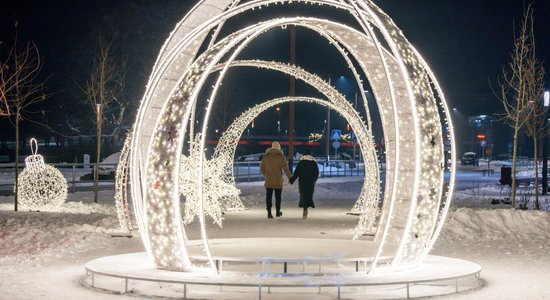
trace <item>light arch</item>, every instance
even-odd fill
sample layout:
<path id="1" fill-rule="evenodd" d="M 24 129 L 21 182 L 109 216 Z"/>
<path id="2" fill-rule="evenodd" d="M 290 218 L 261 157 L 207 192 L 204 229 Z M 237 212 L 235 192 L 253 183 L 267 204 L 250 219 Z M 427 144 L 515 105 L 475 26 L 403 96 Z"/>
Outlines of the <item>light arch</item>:
<path id="1" fill-rule="evenodd" d="M 330 108 L 334 110 L 347 120 L 356 133 L 359 146 L 365 160 L 365 176 L 363 186 L 355 206 L 360 207 L 361 211 L 364 211 L 365 223 L 368 228 L 373 227 L 378 211 L 378 204 L 380 184 L 379 170 L 377 162 L 377 157 L 371 135 L 362 119 L 350 103 L 344 100 L 329 101 L 318 98 L 310 97 L 291 97 L 287 96 L 268 100 L 259 104 L 255 105 L 244 112 L 234 121 L 222 135 L 215 149 L 213 157 L 218 158 L 224 158 L 227 163 L 225 168 L 226 172 L 226 176 L 221 179 L 231 184 L 235 184 L 233 172 L 233 159 L 240 137 L 250 122 L 260 114 L 270 108 L 277 105 L 289 102 L 306 102 L 318 104 Z M 356 228 L 357 232 L 362 233 L 366 230 L 363 228 Z M 358 223 L 362 226 L 362 221 Z"/>
<path id="2" fill-rule="evenodd" d="M 391 21 L 370 1 L 292 0 L 296 2 L 320 4 L 346 10 L 360 22 L 365 32 L 360 33 L 373 45 L 361 44 L 361 48 L 382 76 L 367 76 L 378 104 L 384 106 L 381 112 L 387 149 L 387 166 L 390 174 L 386 191 L 383 219 L 384 225 L 380 235 L 381 246 L 374 259 L 373 268 L 384 270 L 383 265 L 377 265 L 376 260 L 382 255 L 387 255 L 389 250 L 384 247 L 385 242 L 393 240 L 400 243 L 398 251 L 394 254 L 390 270 L 413 267 L 420 263 L 439 232 L 452 192 L 452 179 L 442 210 L 443 180 L 443 140 L 440 113 L 448 118 L 448 109 L 444 104 L 444 98 L 437 85 L 433 88 L 429 79 L 433 75 L 421 59 L 416 58 L 414 50 Z M 174 128 L 169 127 L 173 118 L 184 124 L 189 121 L 196 91 L 204 81 L 204 71 L 208 72 L 210 59 L 222 58 L 217 52 L 223 48 L 231 48 L 231 41 L 225 40 L 214 43 L 206 53 L 195 59 L 198 48 L 210 29 L 226 19 L 248 9 L 274 3 L 287 4 L 292 1 L 266 1 L 257 0 L 229 7 L 231 1 L 215 0 L 204 0 L 199 2 L 177 27 L 162 49 L 156 64 L 137 118 L 132 144 L 131 163 L 132 198 L 140 219 L 137 223 L 144 239 L 152 242 L 146 248 L 158 267 L 179 270 L 189 270 L 194 269 L 187 256 L 184 243 L 185 235 L 178 221 L 179 214 L 172 199 L 176 198 L 174 184 L 178 166 L 166 168 L 159 157 L 169 154 L 175 157 L 183 142 L 182 133 L 175 140 L 166 139 L 166 133 Z M 383 49 L 372 31 L 373 26 L 378 28 L 390 46 L 391 53 Z M 158 221 L 167 217 L 169 222 L 160 227 Z M 205 251 L 211 259 L 204 233 Z M 402 156 L 404 152 L 412 153 L 412 159 Z M 169 152 L 155 152 L 164 146 Z M 173 105 L 178 101 L 182 110 Z M 433 97 L 436 91 L 440 99 Z M 143 181 L 139 174 L 145 174 Z M 211 94 L 215 95 L 216 85 Z M 187 130 L 183 126 L 176 129 Z M 454 143 L 450 132 L 450 142 Z"/>

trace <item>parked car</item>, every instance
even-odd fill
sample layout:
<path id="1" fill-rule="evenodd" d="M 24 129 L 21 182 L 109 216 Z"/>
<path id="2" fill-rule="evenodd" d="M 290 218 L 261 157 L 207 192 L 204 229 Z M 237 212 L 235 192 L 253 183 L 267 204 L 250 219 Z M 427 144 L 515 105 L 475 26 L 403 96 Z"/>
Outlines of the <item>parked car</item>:
<path id="1" fill-rule="evenodd" d="M 251 154 L 239 156 L 236 160 L 239 162 L 254 162 L 261 161 L 262 156 L 266 153 L 257 153 L 255 154 Z"/>
<path id="2" fill-rule="evenodd" d="M 116 152 L 103 159 L 99 166 L 98 173 L 99 175 L 103 175 L 107 176 L 113 174 L 114 174 L 115 171 L 120 157 L 120 152 Z"/>
<path id="3" fill-rule="evenodd" d="M 478 166 L 479 164 L 479 160 L 476 156 L 476 153 L 472 152 L 465 152 L 461 158 L 461 165 L 465 166 L 466 165 Z"/>

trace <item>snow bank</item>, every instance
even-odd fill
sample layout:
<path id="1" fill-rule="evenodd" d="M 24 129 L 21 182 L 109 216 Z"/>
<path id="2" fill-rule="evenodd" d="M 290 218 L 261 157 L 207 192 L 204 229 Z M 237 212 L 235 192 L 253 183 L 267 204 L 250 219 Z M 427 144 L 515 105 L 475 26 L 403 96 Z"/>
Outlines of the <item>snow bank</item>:
<path id="1" fill-rule="evenodd" d="M 511 205 L 511 187 L 507 185 L 503 185 L 492 183 L 488 183 L 484 184 L 478 184 L 473 188 L 454 192 L 453 197 L 452 205 L 458 207 L 487 208 L 509 208 Z M 518 187 L 516 190 L 516 196 L 517 208 L 526 208 L 530 210 L 535 209 L 535 205 L 536 197 L 534 187 Z M 539 208 L 543 211 L 550 211 L 550 195 L 545 195 L 539 194 Z"/>
<path id="2" fill-rule="evenodd" d="M 118 225 L 115 217 L 103 215 L 93 214 L 86 216 L 79 214 L 53 213 L 34 213 L 33 212 L 12 214 L 4 217 L 0 222 L 0 265 L 12 261 L 19 263 L 30 260 L 40 260 L 64 257 L 78 252 L 95 248 L 108 248 L 110 241 L 109 233 Z"/>
<path id="3" fill-rule="evenodd" d="M 91 202 L 90 195 L 85 195 L 86 202 L 80 201 L 65 202 L 58 211 L 45 212 L 27 211 L 21 208 L 18 212 L 13 212 L 13 204 L 5 200 L 12 197 L 3 197 L 0 206 L 0 265 L 40 260 L 41 262 L 70 255 L 91 249 L 109 248 L 111 243 L 110 233 L 118 231 L 118 222 L 114 206 L 109 204 L 98 204 Z M 83 193 L 75 193 L 72 197 L 82 196 Z"/>
<path id="4" fill-rule="evenodd" d="M 542 211 L 503 209 L 485 209 L 459 208 L 450 212 L 446 222 L 442 236 L 448 239 L 454 239 L 471 242 L 486 242 L 504 240 L 514 240 L 520 242 L 539 242 L 545 244 L 550 248 L 550 230 L 550 213 Z"/>
<path id="5" fill-rule="evenodd" d="M 83 288 L 81 284 L 84 274 L 83 263 L 94 258 L 122 253 L 144 251 L 138 236 L 132 239 L 113 239 L 110 234 L 119 230 L 115 211 L 112 191 L 101 191 L 98 205 L 93 202 L 93 192 L 71 193 L 67 202 L 56 212 L 33 212 L 25 211 L 13 212 L 13 197 L 0 197 L 0 298 L 11 299 L 127 299 L 133 296 L 110 295 Z M 445 297 L 455 299 L 543 299 L 549 295 L 546 287 L 550 279 L 548 272 L 550 265 L 547 252 L 550 246 L 550 213 L 542 211 L 509 209 L 509 205 L 502 203 L 493 206 L 490 199 L 506 193 L 499 185 L 479 185 L 474 189 L 457 192 L 443 230 L 431 254 L 468 259 L 480 264 L 483 269 L 481 276 L 488 284 L 479 290 L 465 294 Z M 238 237 L 264 237 L 275 236 L 321 238 L 351 238 L 358 217 L 346 215 L 358 196 L 362 185 L 362 177 L 344 178 L 321 178 L 318 182 L 315 193 L 316 208 L 310 212 L 310 218 L 303 220 L 298 206 L 298 185 L 285 185 L 283 189 L 283 217 L 270 220 L 266 219 L 264 205 L 265 190 L 262 182 L 240 183 L 243 201 L 250 210 L 227 213 L 223 229 L 211 224 L 207 228 L 211 238 Z M 190 228 L 190 235 L 199 236 L 196 229 Z"/>

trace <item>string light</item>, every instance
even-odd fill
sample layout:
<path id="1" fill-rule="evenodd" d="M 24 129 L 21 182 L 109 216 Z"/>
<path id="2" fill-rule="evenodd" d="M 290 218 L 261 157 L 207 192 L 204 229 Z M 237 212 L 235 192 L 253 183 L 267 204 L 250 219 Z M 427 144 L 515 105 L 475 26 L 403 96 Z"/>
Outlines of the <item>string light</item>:
<path id="1" fill-rule="evenodd" d="M 203 169 L 204 195 L 205 213 L 213 219 L 214 223 L 221 227 L 223 218 L 222 212 L 230 208 L 237 209 L 244 208 L 239 198 L 240 190 L 235 187 L 235 185 L 223 179 L 228 163 L 225 155 L 215 155 L 211 160 L 203 159 Z M 201 167 L 199 157 L 201 154 L 199 150 L 200 135 L 197 135 L 190 146 L 191 152 L 188 156 L 183 156 L 180 162 L 180 171 L 179 186 L 180 194 L 185 197 L 183 222 L 186 224 L 190 224 L 199 213 L 199 204 L 201 200 L 198 195 L 198 171 Z M 203 158 L 206 154 L 202 153 Z"/>
<path id="2" fill-rule="evenodd" d="M 25 168 L 19 175 L 18 180 L 19 184 L 18 191 L 18 200 L 22 206 L 31 210 L 54 210 L 60 207 L 65 201 L 67 197 L 67 184 L 66 180 L 60 171 L 52 166 L 45 164 L 42 156 L 37 153 L 37 141 L 33 138 L 30 142 L 32 155 L 25 158 Z"/>
<path id="3" fill-rule="evenodd" d="M 131 232 L 132 227 L 129 209 L 128 196 L 128 181 L 129 165 L 128 163 L 131 143 L 132 139 L 131 140 L 132 134 L 129 132 L 121 151 L 115 175 L 115 206 L 120 227 L 123 232 Z"/>
<path id="4" fill-rule="evenodd" d="M 376 151 L 370 134 L 360 117 L 351 105 L 342 95 L 332 101 L 309 97 L 283 97 L 270 100 L 264 102 L 256 105 L 242 113 L 228 128 L 223 134 L 219 141 L 213 156 L 216 158 L 225 158 L 226 164 L 222 169 L 226 171 L 222 174 L 221 179 L 231 185 L 235 185 L 235 180 L 233 172 L 233 159 L 238 143 L 239 138 L 249 123 L 261 113 L 280 104 L 293 101 L 314 103 L 331 108 L 341 115 L 352 124 L 353 128 L 357 128 L 357 138 L 360 149 L 365 160 L 365 170 L 364 183 L 359 197 L 354 206 L 357 211 L 364 212 L 365 218 L 362 224 L 368 228 L 374 226 L 375 218 L 378 214 L 378 205 L 380 181 L 378 166 L 376 163 Z M 362 232 L 366 229 L 357 228 L 357 232 Z M 242 66 L 245 61 L 235 62 Z M 274 64 L 269 62 L 264 62 L 264 65 Z"/>
<path id="5" fill-rule="evenodd" d="M 449 115 L 439 85 L 430 83 L 430 77 L 435 78 L 425 63 L 388 16 L 370 1 L 296 0 L 233 2 L 222 5 L 212 5 L 206 0 L 201 2 L 179 23 L 163 47 L 153 70 L 136 120 L 130 156 L 131 189 L 137 223 L 146 248 L 157 267 L 176 270 L 190 270 L 194 268 L 187 255 L 185 244 L 186 235 L 179 206 L 179 179 L 181 169 L 182 149 L 188 124 L 195 122 L 193 111 L 197 103 L 197 98 L 209 74 L 216 69 L 220 72 L 208 98 L 198 151 L 194 159 L 188 161 L 197 168 L 194 200 L 196 211 L 191 215 L 198 216 L 203 247 L 211 268 L 214 268 L 204 222 L 204 214 L 218 205 L 209 204 L 209 185 L 205 179 L 209 173 L 209 161 L 203 154 L 208 120 L 217 91 L 228 68 L 240 64 L 232 61 L 244 47 L 259 35 L 273 28 L 291 25 L 302 26 L 320 33 L 336 48 L 343 46 L 342 55 L 353 57 L 367 78 L 377 104 L 383 129 L 386 149 L 386 181 L 382 211 L 378 210 L 379 200 L 373 201 L 372 195 L 380 195 L 376 179 L 365 184 L 359 199 L 366 199 L 368 203 L 359 203 L 354 209 L 361 212 L 356 237 L 367 230 L 376 230 L 375 242 L 379 245 L 369 271 L 390 271 L 413 267 L 419 264 L 430 249 L 440 231 L 452 193 L 452 184 L 444 185 L 444 155 L 442 126 L 446 125 L 439 115 Z M 247 27 L 216 41 L 217 34 L 226 20 L 249 10 L 272 4 L 286 5 L 293 2 L 328 6 L 346 11 L 359 23 L 360 31 L 338 23 L 320 19 L 299 17 L 274 19 Z M 245 64 L 277 71 L 284 71 L 318 89 L 333 104 L 338 103 L 339 95 L 327 88 L 317 76 L 283 64 L 270 64 L 260 61 L 249 61 Z M 196 56 L 208 32 L 216 29 L 207 49 L 200 56 Z M 233 157 L 226 152 L 217 164 L 226 163 Z M 388 263 L 377 263 L 382 256 L 393 258 Z M 373 170 L 378 170 L 376 159 L 372 159 Z M 372 139 L 368 136 L 363 139 L 367 146 Z M 454 175 L 454 167 L 450 167 L 451 179 Z M 365 128 L 371 127 L 369 116 Z M 367 109 L 367 101 L 363 98 L 363 106 Z M 223 57 L 228 58 L 223 64 L 219 64 Z M 449 137 L 452 145 L 454 141 L 451 133 Z"/>

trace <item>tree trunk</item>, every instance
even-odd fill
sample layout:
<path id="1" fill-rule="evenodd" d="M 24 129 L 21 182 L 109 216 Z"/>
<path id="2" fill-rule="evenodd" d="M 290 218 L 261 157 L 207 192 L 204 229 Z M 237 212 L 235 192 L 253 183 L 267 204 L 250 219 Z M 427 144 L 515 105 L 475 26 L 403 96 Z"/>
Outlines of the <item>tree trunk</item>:
<path id="1" fill-rule="evenodd" d="M 18 193 L 19 183 L 18 178 L 19 170 L 19 137 L 19 121 L 20 113 L 18 109 L 16 113 L 15 127 L 16 133 L 15 154 L 15 191 L 14 200 L 14 211 L 18 211 Z"/>
<path id="2" fill-rule="evenodd" d="M 511 174 L 512 178 L 511 191 L 511 202 L 512 208 L 516 208 L 516 203 L 515 199 L 516 193 L 516 165 L 517 147 L 517 143 L 519 128 L 517 122 L 514 128 L 513 147 L 513 153 L 512 170 Z"/>
<path id="3" fill-rule="evenodd" d="M 98 174 L 100 160 L 101 140 L 101 129 L 102 125 L 101 118 L 102 120 L 101 115 L 98 115 L 97 126 L 97 139 L 96 143 L 97 145 L 96 154 L 97 152 L 96 158 L 96 162 L 94 170 L 94 203 L 98 203 L 98 190 L 99 172 Z"/>
<path id="4" fill-rule="evenodd" d="M 533 137 L 534 149 L 534 153 L 535 173 L 535 209 L 539 211 L 539 182 L 538 173 L 539 175 L 538 168 L 538 139 L 535 135 L 535 137 Z"/>

